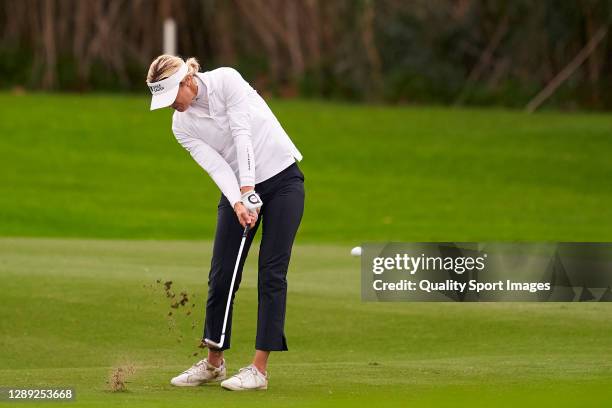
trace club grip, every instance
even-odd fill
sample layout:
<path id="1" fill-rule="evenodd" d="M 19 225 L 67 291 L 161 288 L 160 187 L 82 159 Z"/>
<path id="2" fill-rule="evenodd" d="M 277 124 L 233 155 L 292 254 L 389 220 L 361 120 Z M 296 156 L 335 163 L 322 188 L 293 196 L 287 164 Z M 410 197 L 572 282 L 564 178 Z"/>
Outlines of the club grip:
<path id="1" fill-rule="evenodd" d="M 244 229 L 244 231 L 242 237 L 246 237 L 247 236 L 249 231 L 250 231 L 250 224 L 247 224 Z"/>

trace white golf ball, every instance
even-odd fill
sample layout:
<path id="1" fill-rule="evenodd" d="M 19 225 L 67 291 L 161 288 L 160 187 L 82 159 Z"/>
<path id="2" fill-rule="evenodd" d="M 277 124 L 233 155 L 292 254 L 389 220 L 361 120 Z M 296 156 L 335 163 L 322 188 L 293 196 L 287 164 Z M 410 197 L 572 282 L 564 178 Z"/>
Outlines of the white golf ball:
<path id="1" fill-rule="evenodd" d="M 351 251 L 351 255 L 354 256 L 361 256 L 362 252 L 362 248 L 358 246 L 359 247 L 354 247 Z"/>

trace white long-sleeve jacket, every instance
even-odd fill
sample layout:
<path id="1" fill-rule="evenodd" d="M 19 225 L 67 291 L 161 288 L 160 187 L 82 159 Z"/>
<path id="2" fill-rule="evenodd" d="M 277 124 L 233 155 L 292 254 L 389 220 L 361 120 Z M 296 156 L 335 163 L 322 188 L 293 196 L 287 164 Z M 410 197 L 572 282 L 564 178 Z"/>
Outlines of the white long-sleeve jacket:
<path id="1" fill-rule="evenodd" d="M 234 68 L 223 67 L 218 69 L 196 74 L 205 86 L 208 105 L 208 112 L 204 109 L 188 109 L 183 112 L 174 111 L 172 129 L 177 140 L 191 155 L 200 166 L 210 175 L 232 206 L 241 199 L 240 186 L 253 186 L 275 175 L 296 161 L 302 161 L 302 156 L 264 100 Z"/>

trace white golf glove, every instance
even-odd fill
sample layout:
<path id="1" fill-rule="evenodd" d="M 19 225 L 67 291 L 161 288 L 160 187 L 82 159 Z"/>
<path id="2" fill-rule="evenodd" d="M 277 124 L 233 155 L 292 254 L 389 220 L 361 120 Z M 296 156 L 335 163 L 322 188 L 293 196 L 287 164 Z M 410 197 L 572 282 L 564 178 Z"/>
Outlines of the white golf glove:
<path id="1" fill-rule="evenodd" d="M 241 200 L 246 209 L 250 212 L 255 212 L 256 214 L 258 208 L 260 208 L 263 204 L 258 194 L 253 190 L 242 193 Z"/>

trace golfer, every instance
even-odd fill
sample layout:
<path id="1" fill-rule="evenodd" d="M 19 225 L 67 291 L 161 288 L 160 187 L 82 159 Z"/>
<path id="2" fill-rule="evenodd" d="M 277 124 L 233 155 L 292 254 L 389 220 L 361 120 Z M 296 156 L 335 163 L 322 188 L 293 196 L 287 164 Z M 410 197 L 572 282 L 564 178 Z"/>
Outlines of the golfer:
<path id="1" fill-rule="evenodd" d="M 221 348 L 208 347 L 208 356 L 171 380 L 171 384 L 178 386 L 195 386 L 210 382 L 222 381 L 221 387 L 231 390 L 247 390 L 268 389 L 267 363 L 270 352 L 288 350 L 284 328 L 286 309 L 287 282 L 286 278 L 292 247 L 304 210 L 304 176 L 297 164 L 303 157 L 263 99 L 234 68 L 224 67 L 201 73 L 197 59 L 191 58 L 184 61 L 178 56 L 160 55 L 151 64 L 146 79 L 152 95 L 150 110 L 173 107 L 172 130 L 177 140 L 212 178 L 222 193 L 218 204 L 216 232 L 208 282 L 208 293 L 203 338 L 217 342 L 220 338 L 233 274 L 245 226 L 250 226 L 244 246 L 232 294 L 232 302 L 241 280 L 243 266 L 251 243 L 261 221 L 263 225 L 258 264 L 258 315 L 254 357 L 251 364 L 240 369 L 238 373 L 226 380 L 226 363 L 223 352 L 230 348 L 232 307 L 228 315 L 225 340 Z"/>

